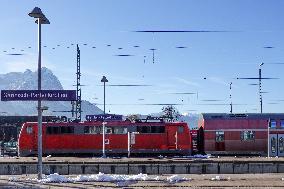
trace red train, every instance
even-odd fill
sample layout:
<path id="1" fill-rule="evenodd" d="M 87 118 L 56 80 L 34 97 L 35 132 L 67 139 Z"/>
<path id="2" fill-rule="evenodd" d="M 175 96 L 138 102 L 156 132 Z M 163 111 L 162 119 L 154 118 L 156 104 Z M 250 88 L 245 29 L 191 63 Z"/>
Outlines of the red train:
<path id="1" fill-rule="evenodd" d="M 169 123 L 158 120 L 152 121 L 138 121 L 134 122 L 128 121 L 107 121 L 106 127 L 105 148 L 107 154 L 126 154 L 130 145 L 130 154 L 147 154 L 158 155 L 173 154 L 190 155 L 194 153 L 207 153 L 215 155 L 264 155 L 277 156 L 284 156 L 284 114 L 235 114 L 213 113 L 201 114 L 198 125 L 198 130 L 189 130 L 188 124 L 181 122 Z M 102 154 L 102 121 L 86 121 L 81 123 L 69 122 L 51 122 L 43 123 L 43 154 Z M 37 154 L 37 123 L 25 123 L 22 128 L 19 137 L 19 156 L 25 156 Z"/>
<path id="2" fill-rule="evenodd" d="M 173 154 L 191 155 L 192 144 L 190 134 L 189 128 L 186 123 L 180 122 L 175 123 L 159 121 L 160 120 L 152 121 L 140 121 L 132 122 L 128 120 L 125 121 L 118 120 L 114 121 L 106 121 L 105 148 L 106 154 L 127 154 L 129 144 L 130 142 L 130 154 L 154 154 L 158 155 Z M 103 142 L 102 121 L 87 121 L 83 122 L 47 122 L 43 123 L 43 133 L 42 137 L 43 141 L 43 154 L 47 155 L 52 154 L 102 154 Z M 18 143 L 18 150 L 19 156 L 28 156 L 37 154 L 37 123 L 31 122 L 23 123 L 19 136 Z"/>

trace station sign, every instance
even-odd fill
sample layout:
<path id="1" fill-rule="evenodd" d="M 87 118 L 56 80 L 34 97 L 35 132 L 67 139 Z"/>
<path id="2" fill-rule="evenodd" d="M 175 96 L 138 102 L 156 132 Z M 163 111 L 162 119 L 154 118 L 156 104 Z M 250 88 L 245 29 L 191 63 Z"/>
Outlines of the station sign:
<path id="1" fill-rule="evenodd" d="M 122 115 L 110 114 L 100 114 L 98 115 L 86 115 L 86 120 L 91 121 L 97 121 L 101 120 L 108 121 L 121 121 L 122 119 Z"/>
<path id="2" fill-rule="evenodd" d="M 1 90 L 1 101 L 36 101 L 40 100 L 45 101 L 75 101 L 76 99 L 76 90 Z"/>

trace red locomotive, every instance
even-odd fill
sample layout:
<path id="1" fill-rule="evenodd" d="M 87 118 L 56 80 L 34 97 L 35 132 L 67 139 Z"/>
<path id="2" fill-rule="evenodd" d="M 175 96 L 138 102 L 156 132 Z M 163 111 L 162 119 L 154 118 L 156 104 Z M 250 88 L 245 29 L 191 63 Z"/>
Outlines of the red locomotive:
<path id="1" fill-rule="evenodd" d="M 113 121 L 106 121 L 105 130 L 105 150 L 106 154 L 127 154 L 129 151 L 133 154 L 164 154 L 174 154 L 191 155 L 191 151 L 192 147 L 190 133 L 187 123 L 179 122 L 171 123 L 173 122 L 154 121 L 140 121 L 132 122 L 128 120 L 125 121 L 119 120 Z M 47 155 L 52 154 L 94 154 L 98 155 L 102 154 L 103 141 L 103 122 L 95 120 L 96 121 L 72 122 L 44 122 L 42 139 L 43 143 L 43 154 Z M 18 144 L 18 148 L 19 156 L 28 156 L 37 154 L 37 123 L 33 122 L 28 122 L 23 124 L 19 135 Z"/>

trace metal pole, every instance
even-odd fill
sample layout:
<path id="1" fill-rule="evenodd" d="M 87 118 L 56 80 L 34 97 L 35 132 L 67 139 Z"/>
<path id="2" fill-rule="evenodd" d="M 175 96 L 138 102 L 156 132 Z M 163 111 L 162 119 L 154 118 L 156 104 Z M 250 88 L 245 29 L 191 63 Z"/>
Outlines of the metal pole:
<path id="1" fill-rule="evenodd" d="M 105 113 L 105 81 L 104 83 L 104 115 Z"/>
<path id="2" fill-rule="evenodd" d="M 269 159 L 270 155 L 270 135 L 269 131 L 270 125 L 270 117 L 268 121 L 267 132 L 268 137 L 267 140 L 267 156 Z"/>
<path id="3" fill-rule="evenodd" d="M 39 99 L 38 102 L 38 178 L 39 180 L 42 179 L 42 114 L 41 103 L 41 99 Z M 39 17 L 38 20 L 38 91 L 41 91 L 41 21 Z"/>
<path id="4" fill-rule="evenodd" d="M 127 132 L 128 136 L 128 146 L 127 144 L 128 148 L 128 159 L 130 156 L 130 151 L 131 139 L 130 132 Z"/>
<path id="5" fill-rule="evenodd" d="M 232 87 L 231 89 L 232 81 L 230 84 L 230 112 L 232 115 L 232 95 L 231 91 Z"/>
<path id="6" fill-rule="evenodd" d="M 106 122 L 104 122 L 102 123 L 103 127 L 103 153 L 102 158 L 106 158 L 105 151 L 105 126 Z"/>
<path id="7" fill-rule="evenodd" d="M 262 99 L 261 86 L 261 78 L 262 80 L 261 75 L 261 66 L 259 69 L 259 88 L 260 102 L 260 108 L 261 112 L 260 110 L 261 114 L 263 111 Z"/>

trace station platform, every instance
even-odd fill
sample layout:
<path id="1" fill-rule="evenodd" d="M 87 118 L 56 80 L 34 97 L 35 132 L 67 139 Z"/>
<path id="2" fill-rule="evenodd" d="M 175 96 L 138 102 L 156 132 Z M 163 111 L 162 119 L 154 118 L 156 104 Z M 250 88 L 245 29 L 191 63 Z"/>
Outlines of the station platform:
<path id="1" fill-rule="evenodd" d="M 138 174 L 140 173 L 153 175 L 158 174 L 240 174 L 273 173 L 284 173 L 284 158 L 250 157 L 220 157 L 204 158 L 182 157 L 171 157 L 149 158 L 102 158 L 94 157 L 96 158 L 76 157 L 54 157 L 48 156 L 43 158 L 43 170 L 44 174 L 58 173 L 63 175 L 78 174 L 96 174 L 100 172 L 108 174 Z M 32 174 L 36 174 L 37 170 L 37 157 L 2 157 L 0 160 L 0 175 Z"/>

